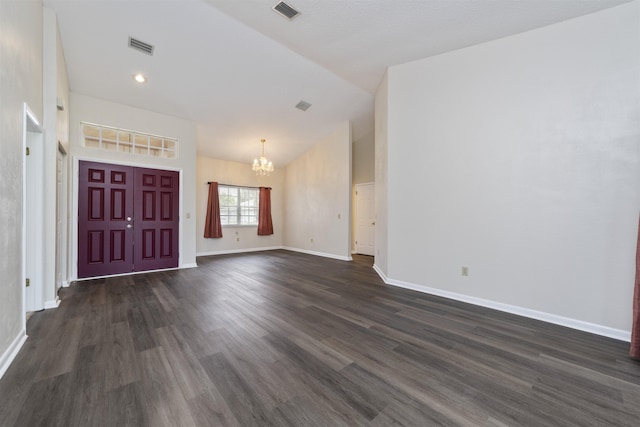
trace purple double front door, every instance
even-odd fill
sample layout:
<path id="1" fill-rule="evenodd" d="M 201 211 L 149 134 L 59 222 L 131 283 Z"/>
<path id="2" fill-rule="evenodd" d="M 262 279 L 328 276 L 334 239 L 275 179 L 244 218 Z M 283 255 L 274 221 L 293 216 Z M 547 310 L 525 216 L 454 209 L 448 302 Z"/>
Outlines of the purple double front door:
<path id="1" fill-rule="evenodd" d="M 178 252 L 179 172 L 81 161 L 80 166 L 78 212 L 78 277 L 83 278 L 178 267 Z"/>

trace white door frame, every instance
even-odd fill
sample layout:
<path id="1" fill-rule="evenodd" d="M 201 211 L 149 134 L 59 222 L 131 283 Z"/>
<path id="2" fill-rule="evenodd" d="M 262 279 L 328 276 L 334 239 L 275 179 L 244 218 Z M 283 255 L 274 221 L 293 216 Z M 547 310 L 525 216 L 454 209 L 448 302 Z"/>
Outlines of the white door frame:
<path id="1" fill-rule="evenodd" d="M 63 145 L 58 141 L 58 147 L 56 155 L 56 227 L 56 280 L 55 289 L 57 301 L 57 293 L 60 288 L 68 286 L 67 261 L 68 254 L 67 235 L 68 212 L 67 191 L 68 175 L 67 152 Z"/>
<path id="2" fill-rule="evenodd" d="M 20 285 L 22 289 L 22 301 L 23 305 L 22 316 L 23 324 L 26 329 L 26 312 L 44 309 L 43 296 L 43 285 L 42 280 L 44 260 L 42 250 L 42 245 L 37 245 L 33 239 L 28 238 L 27 228 L 28 218 L 43 219 L 43 201 L 40 197 L 40 209 L 36 206 L 32 206 L 33 200 L 29 202 L 30 196 L 27 191 L 27 180 L 37 181 L 39 176 L 43 181 L 43 165 L 40 167 L 28 166 L 26 153 L 27 149 L 39 151 L 39 160 L 44 162 L 44 137 L 41 126 L 37 118 L 26 103 L 24 103 L 23 112 L 23 129 L 22 196 L 22 276 Z M 26 286 L 27 270 L 27 256 L 28 250 L 32 253 L 35 248 L 35 254 L 40 253 L 32 261 L 29 274 L 35 275 L 28 290 Z M 30 208 L 33 216 L 29 215 Z M 36 224 L 31 225 L 37 228 Z M 42 232 L 42 226 L 39 231 Z"/>

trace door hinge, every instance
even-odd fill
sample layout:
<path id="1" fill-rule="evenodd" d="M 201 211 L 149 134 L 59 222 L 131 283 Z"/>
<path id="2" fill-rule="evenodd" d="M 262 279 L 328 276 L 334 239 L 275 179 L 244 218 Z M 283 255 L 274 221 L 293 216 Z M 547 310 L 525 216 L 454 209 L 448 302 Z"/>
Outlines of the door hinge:
<path id="1" fill-rule="evenodd" d="M 355 243 L 357 246 L 358 243 L 356 239 Z"/>
<path id="2" fill-rule="evenodd" d="M 26 287 L 29 287 L 30 285 L 30 279 L 28 278 L 26 278 Z"/>
<path id="3" fill-rule="evenodd" d="M 29 156 L 30 154 L 30 148 L 28 147 L 26 147 L 26 155 Z"/>

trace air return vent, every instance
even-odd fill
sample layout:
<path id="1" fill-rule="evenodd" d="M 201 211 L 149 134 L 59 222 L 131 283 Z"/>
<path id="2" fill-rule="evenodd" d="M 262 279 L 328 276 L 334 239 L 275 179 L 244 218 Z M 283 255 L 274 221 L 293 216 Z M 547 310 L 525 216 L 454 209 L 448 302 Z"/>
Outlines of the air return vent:
<path id="1" fill-rule="evenodd" d="M 295 107 L 295 108 L 305 111 L 311 106 L 311 104 L 305 101 L 301 100 Z"/>
<path id="2" fill-rule="evenodd" d="M 294 18 L 300 14 L 300 12 L 299 12 L 286 3 L 284 2 L 279 2 L 272 8 L 274 11 L 286 18 L 290 20 L 294 19 Z"/>
<path id="3" fill-rule="evenodd" d="M 149 55 L 153 55 L 154 47 L 153 45 L 143 42 L 132 37 L 129 37 L 129 41 L 128 46 L 139 51 Z"/>

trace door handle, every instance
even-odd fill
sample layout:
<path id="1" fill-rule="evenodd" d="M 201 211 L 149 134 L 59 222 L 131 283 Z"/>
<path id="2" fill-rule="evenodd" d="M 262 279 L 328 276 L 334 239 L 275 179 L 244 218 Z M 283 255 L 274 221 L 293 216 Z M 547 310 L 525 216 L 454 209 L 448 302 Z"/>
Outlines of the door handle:
<path id="1" fill-rule="evenodd" d="M 371 225 L 375 225 L 375 222 L 372 222 Z"/>
<path id="2" fill-rule="evenodd" d="M 131 229 L 133 227 L 132 224 L 128 224 L 127 223 L 126 228 Z"/>
<path id="3" fill-rule="evenodd" d="M 128 216 L 127 218 L 127 222 L 128 220 L 130 222 L 132 219 L 132 217 Z"/>

